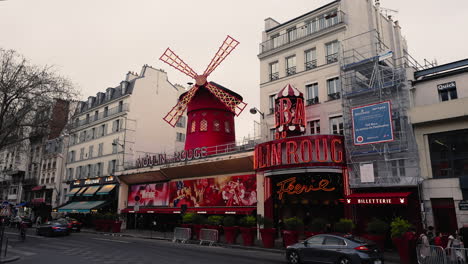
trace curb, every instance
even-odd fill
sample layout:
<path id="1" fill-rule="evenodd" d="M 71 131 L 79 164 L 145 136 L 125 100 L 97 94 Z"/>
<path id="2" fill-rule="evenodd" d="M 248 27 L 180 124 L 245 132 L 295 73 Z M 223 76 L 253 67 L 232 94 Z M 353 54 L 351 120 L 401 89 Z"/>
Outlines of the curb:
<path id="1" fill-rule="evenodd" d="M 126 237 L 139 238 L 146 239 L 163 240 L 170 241 L 173 239 L 161 237 L 155 237 L 136 235 L 129 234 L 115 233 L 101 232 L 89 230 L 81 230 L 82 233 L 98 234 L 100 235 L 116 237 Z"/>
<path id="2" fill-rule="evenodd" d="M 18 256 L 14 256 L 12 257 L 4 258 L 0 257 L 0 263 L 7 263 L 19 260 L 21 258 Z"/>

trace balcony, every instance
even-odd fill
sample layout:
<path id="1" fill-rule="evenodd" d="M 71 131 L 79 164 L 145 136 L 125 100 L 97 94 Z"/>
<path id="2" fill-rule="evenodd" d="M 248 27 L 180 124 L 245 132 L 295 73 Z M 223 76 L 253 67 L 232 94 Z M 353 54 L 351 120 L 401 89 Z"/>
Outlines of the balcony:
<path id="1" fill-rule="evenodd" d="M 292 67 L 290 67 L 286 69 L 286 75 L 288 76 L 296 74 L 296 67 L 294 66 Z"/>
<path id="2" fill-rule="evenodd" d="M 305 70 L 309 70 L 313 69 L 317 67 L 317 60 L 312 60 L 305 63 Z"/>
<path id="3" fill-rule="evenodd" d="M 338 53 L 333 53 L 335 54 L 332 54 L 325 56 L 326 62 L 328 64 L 330 64 L 338 61 Z"/>
<path id="4" fill-rule="evenodd" d="M 317 104 L 319 103 L 319 98 L 317 97 L 313 97 L 315 98 L 307 99 L 306 102 L 307 106 Z"/>
<path id="5" fill-rule="evenodd" d="M 344 23 L 344 12 L 338 11 L 335 16 L 331 16 L 323 17 L 319 20 L 321 22 L 315 27 L 313 27 L 309 24 L 303 27 L 292 30 L 278 36 L 270 39 L 264 42 L 260 43 L 260 54 L 280 48 L 288 44 L 292 43 L 297 42 L 305 38 L 310 36 L 319 35 L 323 32 L 340 24 Z"/>
<path id="6" fill-rule="evenodd" d="M 129 111 L 129 107 L 128 104 L 123 104 L 123 105 L 109 109 L 109 110 L 101 112 L 96 116 L 95 116 L 74 122 L 71 126 L 71 130 L 79 127 L 97 122 L 105 118 L 107 118 L 118 114 L 124 112 Z"/>
<path id="7" fill-rule="evenodd" d="M 341 98 L 341 96 L 340 92 L 338 92 L 329 94 L 328 95 L 330 101 L 332 100 L 336 100 Z"/>
<path id="8" fill-rule="evenodd" d="M 276 73 L 271 73 L 269 76 L 270 81 L 276 80 L 279 79 L 279 72 L 274 72 Z"/>

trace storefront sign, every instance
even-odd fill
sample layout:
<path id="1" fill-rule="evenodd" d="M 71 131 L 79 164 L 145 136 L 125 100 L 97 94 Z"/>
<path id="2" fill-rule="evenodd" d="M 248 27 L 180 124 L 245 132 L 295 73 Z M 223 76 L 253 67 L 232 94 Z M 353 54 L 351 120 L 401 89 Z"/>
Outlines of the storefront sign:
<path id="1" fill-rule="evenodd" d="M 459 204 L 459 210 L 468 210 L 468 201 L 460 201 Z"/>
<path id="2" fill-rule="evenodd" d="M 138 204 L 143 207 L 148 206 L 168 206 L 169 183 L 154 183 L 152 184 L 131 185 L 128 197 L 128 206 L 135 206 Z"/>
<path id="3" fill-rule="evenodd" d="M 285 180 L 278 183 L 277 184 L 280 188 L 277 192 L 279 200 L 282 200 L 284 194 L 288 194 L 290 195 L 307 193 L 313 191 L 324 191 L 328 192 L 333 191 L 337 188 L 329 186 L 330 185 L 330 181 L 326 179 L 322 179 L 316 184 L 304 185 L 297 183 L 296 182 L 296 177 L 292 177 L 290 178 Z"/>
<path id="4" fill-rule="evenodd" d="M 376 205 L 393 204 L 397 204 L 406 205 L 407 203 L 407 198 L 405 197 L 391 197 L 387 198 L 346 198 L 345 201 L 348 204 L 361 204 L 370 205 L 374 204 Z"/>
<path id="5" fill-rule="evenodd" d="M 166 155 L 165 153 L 163 154 L 148 155 L 144 157 L 139 157 L 136 161 L 136 167 L 138 168 L 152 166 L 161 165 L 169 163 L 178 162 L 188 161 L 207 157 L 207 147 L 203 147 L 201 148 L 197 148 L 189 150 L 184 150 L 179 152 L 175 152 L 173 156 Z"/>
<path id="6" fill-rule="evenodd" d="M 95 178 L 97 179 L 87 179 L 84 181 L 84 185 L 98 184 L 102 181 L 101 180 L 100 178 Z"/>
<path id="7" fill-rule="evenodd" d="M 87 179 L 76 180 L 72 182 L 71 183 L 71 188 L 76 187 L 92 185 L 96 185 L 103 184 L 112 183 L 116 182 L 116 178 L 112 176 L 108 176 L 106 177 L 91 178 Z"/>
<path id="8" fill-rule="evenodd" d="M 384 102 L 352 108 L 352 116 L 354 145 L 362 145 L 386 142 L 394 140 L 392 122 L 390 101 L 386 101 Z"/>
<path id="9" fill-rule="evenodd" d="M 440 84 L 437 85 L 437 89 L 442 91 L 443 90 L 456 89 L 456 83 L 455 81 L 451 81 L 451 82 Z"/>
<path id="10" fill-rule="evenodd" d="M 336 135 L 313 135 L 307 136 L 294 137 L 271 141 L 257 145 L 254 154 L 254 169 L 259 170 L 266 170 L 276 168 L 306 166 L 310 165 L 319 166 L 336 166 L 340 167 L 344 166 L 344 160 L 343 137 Z"/>

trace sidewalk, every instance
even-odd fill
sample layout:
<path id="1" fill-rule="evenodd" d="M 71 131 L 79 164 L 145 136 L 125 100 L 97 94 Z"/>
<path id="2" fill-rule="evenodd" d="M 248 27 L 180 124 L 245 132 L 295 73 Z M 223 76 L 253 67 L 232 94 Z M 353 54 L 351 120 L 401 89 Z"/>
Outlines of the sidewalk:
<path id="1" fill-rule="evenodd" d="M 162 232 L 146 230 L 137 230 L 131 229 L 129 230 L 123 229 L 121 233 L 113 233 L 97 231 L 93 229 L 82 228 L 81 231 L 87 233 L 99 234 L 108 236 L 129 237 L 149 239 L 153 239 L 171 241 L 173 236 L 173 232 Z M 240 244 L 226 244 L 222 242 L 215 243 L 217 244 L 215 245 L 223 247 L 247 250 L 254 250 L 271 252 L 281 254 L 285 252 L 284 248 L 282 246 L 282 240 L 278 238 L 275 242 L 275 247 L 271 249 L 263 247 L 260 240 L 255 240 L 254 246 L 244 246 Z M 384 254 L 385 264 L 400 264 L 398 253 L 396 252 L 385 252 Z M 188 243 L 198 244 L 200 241 L 193 240 Z M 242 239 L 240 235 L 239 236 L 236 243 L 241 243 Z M 224 241 L 224 237 L 220 236 L 218 241 Z"/>

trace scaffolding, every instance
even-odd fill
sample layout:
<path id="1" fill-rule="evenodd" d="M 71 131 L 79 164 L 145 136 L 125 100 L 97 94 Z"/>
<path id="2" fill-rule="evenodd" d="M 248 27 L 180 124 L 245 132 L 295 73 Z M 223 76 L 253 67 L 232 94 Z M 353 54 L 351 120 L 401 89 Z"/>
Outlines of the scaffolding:
<path id="1" fill-rule="evenodd" d="M 410 106 L 410 87 L 407 77 L 416 69 L 415 64 L 408 57 L 403 50 L 392 50 L 380 41 L 378 33 L 373 30 L 342 41 L 340 73 L 342 84 L 343 123 L 344 127 L 346 151 L 349 170 L 349 182 L 351 188 L 405 186 L 417 186 L 419 182 L 419 171 L 417 149 L 414 135 L 408 117 L 408 110 Z M 394 137 L 394 141 L 362 145 L 354 145 L 352 108 L 385 101 L 391 101 L 391 113 Z M 361 168 L 362 164 L 373 164 L 374 174 L 374 180 L 364 180 L 361 176 Z"/>

